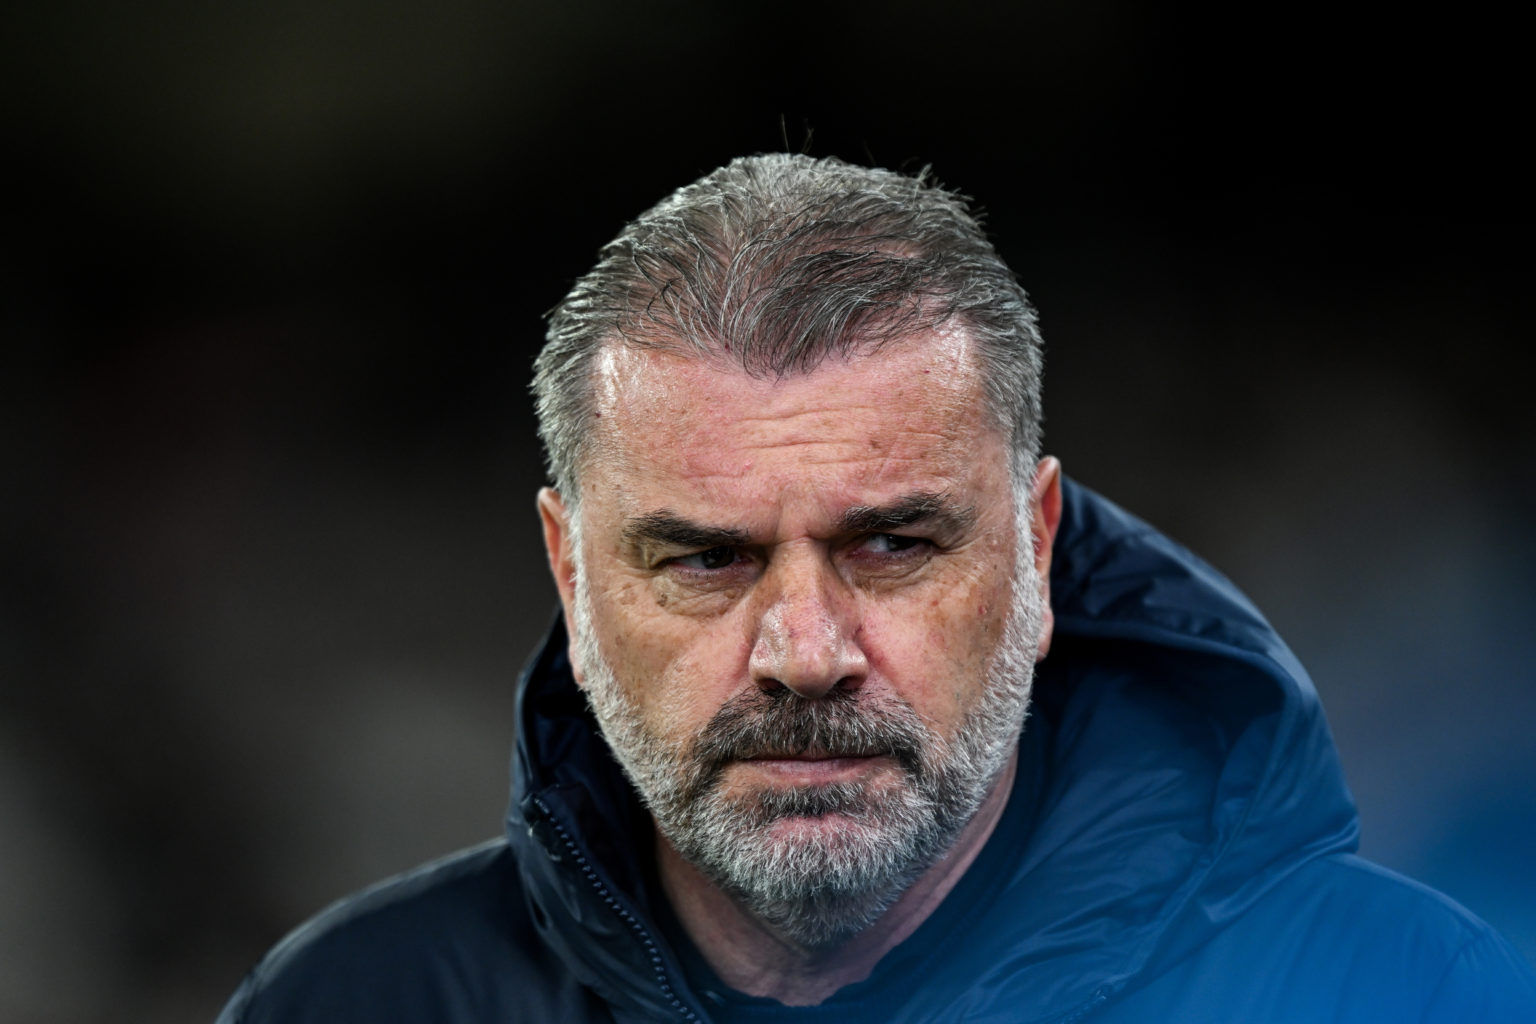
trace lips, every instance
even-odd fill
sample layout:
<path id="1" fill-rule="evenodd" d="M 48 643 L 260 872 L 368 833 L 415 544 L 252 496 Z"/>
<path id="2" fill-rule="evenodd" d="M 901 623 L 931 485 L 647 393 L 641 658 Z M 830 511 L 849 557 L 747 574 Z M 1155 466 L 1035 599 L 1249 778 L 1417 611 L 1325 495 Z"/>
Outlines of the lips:
<path id="1" fill-rule="evenodd" d="M 873 753 L 848 753 L 819 750 L 770 754 L 766 756 L 753 756 L 737 763 L 762 778 L 775 781 L 773 785 L 786 785 L 795 789 L 807 787 L 815 788 L 842 783 L 852 783 L 865 777 L 880 764 L 889 760 L 888 755 Z"/>
<path id="2" fill-rule="evenodd" d="M 778 751 L 755 754 L 742 759 L 750 761 L 801 761 L 812 762 L 865 759 L 891 753 L 883 750 L 832 751 L 821 749 L 808 749 L 808 750 L 784 752 Z"/>
<path id="3" fill-rule="evenodd" d="M 928 735 L 920 719 L 909 706 L 897 700 L 860 696 L 858 692 L 837 690 L 818 700 L 805 700 L 787 689 L 743 692 L 726 702 L 700 733 L 687 759 L 693 769 L 679 797 L 685 801 L 701 800 L 722 784 L 725 774 L 735 767 L 779 779 L 783 791 L 820 789 L 835 783 L 850 782 L 888 761 L 916 781 L 924 772 L 923 755 Z"/>

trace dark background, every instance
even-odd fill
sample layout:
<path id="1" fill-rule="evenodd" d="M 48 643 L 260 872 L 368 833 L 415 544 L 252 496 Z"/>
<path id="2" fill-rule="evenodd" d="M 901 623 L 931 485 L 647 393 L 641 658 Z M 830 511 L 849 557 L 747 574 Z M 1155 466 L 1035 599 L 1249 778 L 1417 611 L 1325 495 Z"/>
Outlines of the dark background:
<path id="1" fill-rule="evenodd" d="M 1042 308 L 1048 346 L 1047 441 L 1072 473 L 1202 552 L 1251 593 L 1313 670 L 1362 808 L 1365 853 L 1452 893 L 1536 957 L 1536 754 L 1533 749 L 1536 463 L 1526 350 L 1531 337 L 1529 103 L 1515 29 L 1465 4 L 1420 21 L 1400 8 L 1242 8 L 1103 0 L 995 5 L 825 2 L 735 6 L 590 0 L 537 8 L 498 0 L 282 0 L 257 4 L 62 0 L 13 6 L 0 27 L 8 212 L 0 250 L 5 341 L 0 411 L 0 1021 L 207 1021 L 259 953 L 310 912 L 364 883 L 500 830 L 515 671 L 554 605 L 537 538 L 532 494 L 542 480 L 526 384 L 548 310 L 627 217 L 735 154 L 786 147 L 935 173 L 983 201 L 997 243 Z"/>

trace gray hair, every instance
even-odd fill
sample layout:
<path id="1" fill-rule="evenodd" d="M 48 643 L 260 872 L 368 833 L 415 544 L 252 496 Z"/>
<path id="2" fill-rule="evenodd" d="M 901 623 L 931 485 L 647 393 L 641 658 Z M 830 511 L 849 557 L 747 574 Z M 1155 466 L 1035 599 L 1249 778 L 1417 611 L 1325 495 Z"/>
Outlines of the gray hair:
<path id="1" fill-rule="evenodd" d="M 1011 441 L 1015 486 L 1025 487 L 1039 453 L 1041 344 L 1035 311 L 1017 280 L 987 239 L 966 197 L 942 188 L 924 171 L 912 176 L 793 154 L 768 154 L 738 159 L 672 194 L 631 223 L 601 251 L 598 262 L 550 313 L 545 347 L 536 361 L 533 387 L 550 476 L 570 508 L 579 498 L 578 472 L 592 424 L 594 362 L 605 344 L 618 343 L 729 358 L 749 374 L 782 376 L 812 371 L 826 356 L 871 352 L 890 342 L 958 317 L 975 343 L 991 415 Z"/>

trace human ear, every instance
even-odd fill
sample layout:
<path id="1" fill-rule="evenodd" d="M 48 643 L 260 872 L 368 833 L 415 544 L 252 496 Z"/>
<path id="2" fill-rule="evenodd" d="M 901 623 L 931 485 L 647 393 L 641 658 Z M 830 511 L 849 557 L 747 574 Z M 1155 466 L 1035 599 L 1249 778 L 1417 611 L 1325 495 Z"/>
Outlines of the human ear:
<path id="1" fill-rule="evenodd" d="M 569 513 L 559 493 L 551 487 L 544 487 L 538 492 L 537 501 L 548 560 L 562 606 L 568 640 L 568 655 L 578 686 L 582 681 L 581 668 L 575 654 L 574 603 L 575 599 L 575 565 L 578 554 L 574 549 L 575 537 L 571 525 Z"/>
<path id="2" fill-rule="evenodd" d="M 1043 606 L 1042 627 L 1037 646 L 1036 661 L 1043 659 L 1048 653 L 1054 626 L 1054 618 L 1050 603 L 1050 572 L 1054 544 L 1062 514 L 1061 471 L 1059 459 L 1047 455 L 1038 461 L 1030 495 L 1031 523 L 1030 530 L 1034 563 Z"/>

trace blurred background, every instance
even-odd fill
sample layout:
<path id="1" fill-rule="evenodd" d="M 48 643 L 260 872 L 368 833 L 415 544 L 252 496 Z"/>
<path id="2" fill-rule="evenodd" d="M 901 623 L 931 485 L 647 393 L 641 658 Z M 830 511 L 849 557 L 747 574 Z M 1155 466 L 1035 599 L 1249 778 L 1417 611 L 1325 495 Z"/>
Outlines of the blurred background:
<path id="1" fill-rule="evenodd" d="M 1364 853 L 1451 893 L 1536 957 L 1536 630 L 1536 432 L 1525 356 L 1532 337 L 1528 103 L 1517 33 L 1463 4 L 1418 22 L 1401 10 L 1051 0 L 997 5 L 785 0 L 772 6 L 575 0 L 556 7 L 491 0 L 272 0 L 266 4 L 57 0 L 10 6 L 0 22 L 7 212 L 0 240 L 4 346 L 0 369 L 0 1017 L 4 1024 L 207 1021 L 267 946 L 321 905 L 382 876 L 499 832 L 507 786 L 513 678 L 555 604 L 538 545 L 533 495 L 542 478 L 526 384 L 547 311 L 623 222 L 668 191 L 740 153 L 786 148 L 935 173 L 983 202 L 996 242 L 1041 307 L 1048 344 L 1047 443 L 1072 473 L 1204 554 L 1256 598 L 1317 678 L 1362 813 Z"/>

